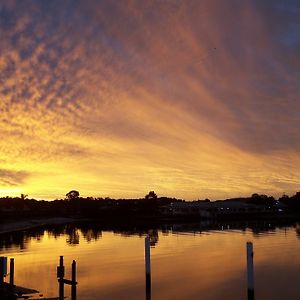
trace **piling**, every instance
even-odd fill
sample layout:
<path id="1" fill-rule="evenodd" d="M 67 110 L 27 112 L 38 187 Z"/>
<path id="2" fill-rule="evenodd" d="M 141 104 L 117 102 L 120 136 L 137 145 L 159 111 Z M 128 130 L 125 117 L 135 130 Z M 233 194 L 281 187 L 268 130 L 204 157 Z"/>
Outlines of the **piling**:
<path id="1" fill-rule="evenodd" d="M 0 257 L 0 286 L 3 286 L 4 282 L 4 275 L 5 277 L 4 270 L 4 257 Z"/>
<path id="2" fill-rule="evenodd" d="M 248 300 L 254 300 L 254 276 L 253 257 L 254 255 L 253 250 L 253 246 L 252 242 L 247 242 L 246 249 L 247 247 L 247 278 L 248 296 Z"/>
<path id="3" fill-rule="evenodd" d="M 72 280 L 71 295 L 71 300 L 76 300 L 77 294 L 76 287 L 77 289 L 76 274 L 76 262 L 77 261 L 73 260 L 72 265 L 72 277 L 71 282 Z"/>
<path id="4" fill-rule="evenodd" d="M 11 258 L 10 261 L 10 271 L 9 282 L 11 289 L 14 285 L 14 258 Z"/>
<path id="5" fill-rule="evenodd" d="M 59 265 L 57 268 L 57 275 L 59 283 L 59 300 L 63 300 L 64 298 L 64 267 L 63 256 L 60 256 L 60 260 Z"/>
<path id="6" fill-rule="evenodd" d="M 145 239 L 145 262 L 146 280 L 146 299 L 150 299 L 151 297 L 151 278 L 150 261 L 150 239 L 148 235 Z"/>

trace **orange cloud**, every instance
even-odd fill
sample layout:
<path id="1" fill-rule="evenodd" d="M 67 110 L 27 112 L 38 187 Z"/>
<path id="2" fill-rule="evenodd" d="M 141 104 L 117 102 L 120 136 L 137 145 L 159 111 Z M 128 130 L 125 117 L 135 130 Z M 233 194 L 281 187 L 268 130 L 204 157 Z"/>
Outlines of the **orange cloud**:
<path id="1" fill-rule="evenodd" d="M 218 1 L 201 2 L 171 1 L 157 1 L 146 3 L 131 1 L 119 3 L 87 1 L 74 4 L 68 1 L 60 5 L 31 2 L 26 10 L 12 1 L 0 7 L 1 24 L 0 67 L 0 135 L 0 155 L 1 169 L 8 171 L 0 174 L 0 194 L 6 196 L 11 174 L 29 174 L 11 188 L 13 193 L 25 192 L 35 197 L 60 198 L 70 189 L 76 188 L 84 195 L 124 197 L 142 196 L 150 189 L 155 189 L 159 194 L 189 198 L 221 198 L 261 192 L 276 195 L 295 192 L 299 185 L 299 119 L 297 114 L 299 110 L 298 37 L 295 30 L 300 22 L 291 17 L 296 9 L 291 2 L 282 7 L 276 0 L 273 4 L 262 5 L 259 1 L 242 2 L 233 0 L 225 4 Z M 281 26 L 275 25 L 279 13 Z"/>

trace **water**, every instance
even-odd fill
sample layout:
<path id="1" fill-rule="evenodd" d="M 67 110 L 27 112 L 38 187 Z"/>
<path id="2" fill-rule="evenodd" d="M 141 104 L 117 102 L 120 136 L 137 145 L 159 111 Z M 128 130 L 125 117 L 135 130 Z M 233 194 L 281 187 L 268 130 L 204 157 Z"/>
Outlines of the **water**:
<path id="1" fill-rule="evenodd" d="M 151 252 L 152 300 L 213 299 L 247 299 L 246 264 L 246 241 L 253 241 L 254 248 L 255 299 L 300 299 L 300 239 L 298 227 L 292 226 L 278 228 L 265 223 L 263 229 L 233 229 L 227 225 L 221 225 L 212 230 L 203 230 L 196 226 L 169 226 L 162 230 L 151 230 Z M 56 227 L 0 236 L 0 256 L 15 257 L 15 284 L 37 289 L 45 296 L 50 297 L 58 296 L 58 284 L 55 276 L 60 254 L 65 256 L 66 278 L 70 278 L 71 264 L 73 259 L 77 260 L 78 300 L 115 300 L 128 299 L 135 300 L 145 299 L 144 239 L 146 231 L 131 230 L 114 232 L 102 230 L 97 226 L 70 226 L 64 227 Z M 65 287 L 66 296 L 70 296 L 70 287 Z"/>

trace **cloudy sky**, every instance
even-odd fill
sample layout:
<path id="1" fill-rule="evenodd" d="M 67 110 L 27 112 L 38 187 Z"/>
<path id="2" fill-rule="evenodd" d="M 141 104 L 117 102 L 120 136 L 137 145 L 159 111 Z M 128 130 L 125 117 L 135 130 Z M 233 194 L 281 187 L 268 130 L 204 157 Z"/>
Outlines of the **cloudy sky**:
<path id="1" fill-rule="evenodd" d="M 275 195 L 292 194 L 300 189 L 300 4 L 297 0 L 126 0 L 122 1 L 62 0 L 13 1 L 0 0 L 0 196 L 26 194 L 31 197 L 48 199 L 61 198 L 71 189 L 78 189 L 82 196 L 142 197 L 150 190 L 155 190 L 158 195 L 173 196 L 189 199 L 216 199 L 249 195 L 255 192 Z"/>

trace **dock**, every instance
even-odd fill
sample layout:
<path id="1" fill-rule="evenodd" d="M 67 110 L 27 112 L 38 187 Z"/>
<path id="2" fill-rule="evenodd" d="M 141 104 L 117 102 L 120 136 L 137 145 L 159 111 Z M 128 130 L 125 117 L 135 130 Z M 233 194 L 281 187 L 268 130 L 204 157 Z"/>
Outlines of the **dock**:
<path id="1" fill-rule="evenodd" d="M 77 291 L 76 270 L 76 262 L 77 261 L 73 260 L 72 265 L 72 276 L 71 280 L 65 278 L 65 269 L 63 259 L 61 255 L 59 265 L 57 268 L 57 277 L 59 285 L 59 296 L 57 297 L 43 298 L 43 295 L 37 290 L 30 288 L 21 287 L 14 284 L 14 272 L 15 274 L 14 265 L 14 258 L 10 258 L 9 273 L 8 272 L 8 257 L 0 257 L 0 300 L 15 300 L 19 299 L 36 300 L 62 300 L 66 298 L 64 295 L 64 286 L 67 285 L 71 286 L 71 300 L 76 300 L 77 296 Z M 9 282 L 4 282 L 7 275 L 9 278 Z"/>

